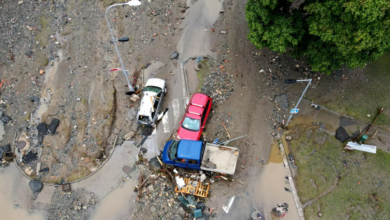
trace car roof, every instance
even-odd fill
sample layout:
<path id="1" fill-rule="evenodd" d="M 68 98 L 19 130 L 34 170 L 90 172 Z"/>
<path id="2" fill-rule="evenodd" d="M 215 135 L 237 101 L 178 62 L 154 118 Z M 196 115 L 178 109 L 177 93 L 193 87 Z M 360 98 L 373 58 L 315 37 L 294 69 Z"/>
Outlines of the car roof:
<path id="1" fill-rule="evenodd" d="M 153 86 L 158 87 L 162 89 L 165 87 L 165 80 L 157 78 L 150 78 L 146 83 L 145 87 L 149 86 Z"/>
<path id="2" fill-rule="evenodd" d="M 190 114 L 195 116 L 194 117 L 198 116 L 199 118 L 203 113 L 204 108 L 203 110 L 203 108 L 196 106 L 193 105 L 189 106 L 189 107 L 187 111 L 188 113 L 186 114 Z"/>
<path id="3" fill-rule="evenodd" d="M 180 158 L 192 159 L 196 160 L 200 159 L 200 157 L 202 149 L 202 145 L 203 145 L 202 141 L 183 140 L 181 140 L 179 144 L 178 150 L 177 153 L 177 157 Z"/>
<path id="4" fill-rule="evenodd" d="M 140 108 L 138 113 L 143 116 L 147 116 L 151 117 L 151 113 L 153 112 L 153 104 L 150 97 L 152 97 L 152 100 L 154 101 L 155 97 L 154 99 L 153 96 L 157 94 L 153 92 L 145 92 L 143 98 L 141 99 Z"/>
<path id="5" fill-rule="evenodd" d="M 190 102 L 190 105 L 195 105 L 201 107 L 205 107 L 209 98 L 208 96 L 200 93 L 195 93 L 192 98 Z"/>

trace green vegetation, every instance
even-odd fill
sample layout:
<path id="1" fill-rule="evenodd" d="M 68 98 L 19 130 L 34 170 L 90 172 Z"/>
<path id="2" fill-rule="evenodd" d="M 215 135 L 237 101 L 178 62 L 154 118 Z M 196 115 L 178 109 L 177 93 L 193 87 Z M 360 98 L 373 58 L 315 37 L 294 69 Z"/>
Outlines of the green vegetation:
<path id="1" fill-rule="evenodd" d="M 43 50 L 39 51 L 35 54 L 35 68 L 40 68 L 48 65 L 49 61 L 46 54 Z"/>
<path id="2" fill-rule="evenodd" d="M 380 107 L 385 107 L 383 112 L 375 124 L 390 128 L 390 100 L 387 95 L 390 94 L 390 54 L 386 53 L 376 61 L 370 64 L 363 70 L 368 79 L 367 81 L 360 81 L 356 80 L 356 82 L 350 85 L 346 84 L 345 91 L 343 94 L 337 94 L 337 99 L 327 102 L 321 99 L 315 99 L 319 95 L 318 91 L 311 90 L 311 92 L 307 93 L 307 97 L 315 102 L 328 107 L 340 113 L 353 117 L 362 121 L 371 122 L 376 116 Z M 369 113 L 372 117 L 366 117 Z"/>
<path id="3" fill-rule="evenodd" d="M 325 0 L 321 1 L 315 0 L 298 1 L 290 0 L 249 0 L 246 6 L 246 16 L 250 32 L 247 38 L 258 48 L 267 47 L 272 50 L 283 53 L 289 51 L 293 56 L 306 58 L 308 63 L 312 65 L 312 70 L 329 73 L 340 68 L 344 64 L 350 68 L 362 67 L 368 62 L 376 60 L 385 52 L 390 50 L 390 2 L 386 0 Z"/>
<path id="4" fill-rule="evenodd" d="M 109 6 L 115 3 L 123 3 L 123 1 L 119 0 L 101 0 L 99 1 L 103 4 L 102 5 L 104 8 Z"/>
<path id="5" fill-rule="evenodd" d="M 197 77 L 199 81 L 199 88 L 197 89 L 201 90 L 203 84 L 204 78 L 209 76 L 211 72 L 211 70 L 210 66 L 209 61 L 205 59 L 206 60 L 201 61 L 200 63 L 202 66 L 198 72 L 197 73 Z"/>
<path id="6" fill-rule="evenodd" d="M 50 19 L 47 17 L 43 15 L 40 18 L 40 23 L 41 29 L 37 34 L 35 38 L 36 41 L 39 41 L 40 46 L 44 47 L 48 44 L 50 32 L 51 32 L 50 26 L 49 21 L 50 23 Z"/>
<path id="7" fill-rule="evenodd" d="M 390 212 L 390 204 L 385 201 L 390 201 L 390 154 L 380 150 L 375 154 L 371 154 L 358 151 L 343 151 L 344 145 L 334 138 L 321 131 L 307 128 L 299 126 L 290 129 L 293 139 L 290 143 L 290 152 L 295 158 L 298 174 L 296 180 L 298 192 L 301 200 L 303 204 L 315 198 L 328 189 L 333 185 L 335 190 L 330 190 L 330 193 L 320 198 L 315 202 L 304 209 L 306 219 L 319 219 L 318 212 L 322 212 L 322 219 L 345 219 L 347 215 L 352 219 L 387 219 Z M 328 141 L 321 145 L 316 141 L 324 138 Z M 338 185 L 335 184 L 339 178 Z"/>

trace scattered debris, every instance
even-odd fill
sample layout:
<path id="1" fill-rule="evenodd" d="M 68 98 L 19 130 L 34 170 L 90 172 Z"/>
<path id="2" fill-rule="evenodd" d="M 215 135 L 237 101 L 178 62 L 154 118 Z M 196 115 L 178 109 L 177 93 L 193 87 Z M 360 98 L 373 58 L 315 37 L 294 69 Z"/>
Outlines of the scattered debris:
<path id="1" fill-rule="evenodd" d="M 227 134 L 228 136 L 230 140 L 231 138 L 231 137 L 224 123 L 225 122 L 221 122 L 223 126 L 224 127 Z"/>
<path id="2" fill-rule="evenodd" d="M 316 110 L 320 110 L 321 108 L 322 107 L 316 104 L 312 103 L 311 102 L 311 107 L 315 108 Z"/>
<path id="3" fill-rule="evenodd" d="M 353 142 L 348 142 L 344 149 L 349 150 L 357 150 L 365 152 L 372 153 L 376 154 L 376 151 L 377 147 L 372 145 L 361 144 Z"/>
<path id="4" fill-rule="evenodd" d="M 335 138 L 341 142 L 343 143 L 349 139 L 350 139 L 350 137 L 348 133 L 347 132 L 344 127 L 339 127 L 336 131 L 336 133 Z"/>
<path id="5" fill-rule="evenodd" d="M 288 213 L 288 209 L 289 205 L 286 203 L 280 203 L 282 204 L 277 204 L 277 206 L 276 207 L 272 209 L 272 214 L 282 218 Z"/>
<path id="6" fill-rule="evenodd" d="M 176 51 L 175 51 L 170 55 L 170 59 L 172 59 L 173 60 L 178 58 L 179 57 L 179 53 Z"/>

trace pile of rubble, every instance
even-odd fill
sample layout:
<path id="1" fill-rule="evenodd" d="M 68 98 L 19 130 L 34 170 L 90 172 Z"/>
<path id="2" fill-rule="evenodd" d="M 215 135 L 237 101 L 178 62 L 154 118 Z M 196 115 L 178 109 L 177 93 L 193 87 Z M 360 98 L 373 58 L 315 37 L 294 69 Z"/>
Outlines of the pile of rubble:
<path id="1" fill-rule="evenodd" d="M 139 183 L 134 190 L 139 192 L 136 201 L 136 205 L 133 219 L 173 219 L 177 220 L 184 219 L 192 219 L 195 217 L 199 219 L 211 217 L 215 217 L 212 208 L 207 209 L 204 203 L 209 193 L 210 184 L 214 182 L 216 177 L 209 174 L 207 176 L 203 173 L 199 172 L 194 172 L 190 173 L 186 170 L 181 169 L 172 171 L 164 166 L 159 169 L 157 165 L 155 159 L 153 159 L 148 163 L 143 161 L 141 156 L 141 163 L 152 169 L 153 167 L 155 171 L 144 171 L 144 174 L 149 173 L 146 175 L 140 174 Z M 207 186 L 202 189 L 198 186 Z"/>
<path id="2" fill-rule="evenodd" d="M 214 103 L 224 103 L 230 96 L 234 90 L 234 82 L 233 75 L 227 73 L 222 71 L 215 72 L 209 75 L 209 76 L 205 78 L 201 89 L 201 93 L 205 94 L 211 97 L 212 98 Z"/>
<path id="3" fill-rule="evenodd" d="M 48 212 L 48 220 L 61 219 L 84 220 L 88 220 L 94 211 L 97 201 L 97 197 L 93 194 L 88 193 L 81 189 L 75 190 L 71 192 L 67 192 L 62 190 L 59 188 L 54 191 L 51 202 L 51 204 L 48 209 L 47 214 Z"/>

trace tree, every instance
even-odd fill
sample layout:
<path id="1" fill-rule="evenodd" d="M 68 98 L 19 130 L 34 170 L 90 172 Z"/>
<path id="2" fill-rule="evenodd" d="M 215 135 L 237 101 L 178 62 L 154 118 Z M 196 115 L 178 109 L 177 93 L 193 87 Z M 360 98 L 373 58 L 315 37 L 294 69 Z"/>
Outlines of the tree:
<path id="1" fill-rule="evenodd" d="M 390 0 L 280 0 L 249 0 L 246 6 L 246 18 L 250 31 L 248 38 L 257 48 L 267 47 L 271 50 L 282 53 L 287 52 L 296 57 L 304 57 L 312 67 L 312 70 L 329 73 L 334 70 L 340 69 L 343 64 L 350 68 L 362 67 L 368 62 L 376 60 L 385 52 L 390 50 Z"/>

